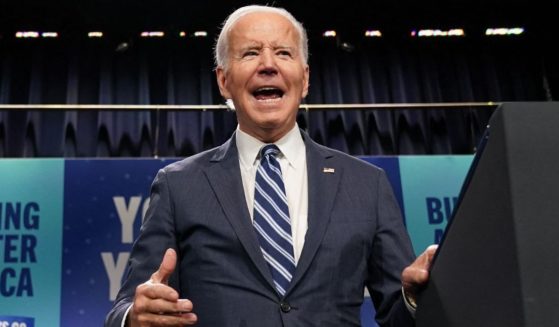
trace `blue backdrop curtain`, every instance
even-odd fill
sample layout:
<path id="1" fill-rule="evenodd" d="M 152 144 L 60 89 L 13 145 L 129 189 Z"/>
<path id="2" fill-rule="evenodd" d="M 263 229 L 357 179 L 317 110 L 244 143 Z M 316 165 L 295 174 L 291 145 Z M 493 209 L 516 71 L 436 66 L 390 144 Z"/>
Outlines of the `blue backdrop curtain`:
<path id="1" fill-rule="evenodd" d="M 310 66 L 311 70 L 310 91 L 305 104 L 405 103 L 533 101 L 551 100 L 556 86 L 557 56 L 540 43 L 526 38 L 485 41 L 462 39 L 367 40 L 342 48 L 338 39 L 322 39 L 311 42 Z M 217 88 L 213 71 L 212 42 L 211 38 L 188 38 L 179 40 L 163 39 L 130 40 L 126 49 L 116 51 L 116 43 L 107 39 L 71 40 L 1 40 L 0 45 L 0 104 L 219 104 L 223 103 Z M 60 156 L 73 157 L 118 156 L 187 156 L 220 144 L 229 137 L 236 126 L 235 114 L 222 110 L 146 111 L 64 110 L 2 110 L 0 114 L 0 157 Z M 410 154 L 451 154 L 472 153 L 494 107 L 470 107 L 445 109 L 435 108 L 429 109 L 323 110 L 300 111 L 299 124 L 319 142 L 355 155 Z"/>

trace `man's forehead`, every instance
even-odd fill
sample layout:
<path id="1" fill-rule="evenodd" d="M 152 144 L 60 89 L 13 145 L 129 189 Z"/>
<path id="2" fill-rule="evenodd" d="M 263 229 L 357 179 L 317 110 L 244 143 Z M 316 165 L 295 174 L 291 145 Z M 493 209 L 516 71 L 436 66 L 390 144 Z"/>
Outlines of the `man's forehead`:
<path id="1" fill-rule="evenodd" d="M 245 37 L 264 35 L 290 36 L 294 35 L 296 37 L 298 36 L 297 32 L 291 21 L 290 22 L 287 18 L 275 13 L 259 12 L 254 12 L 246 15 L 240 18 L 232 27 L 230 31 L 230 36 Z"/>

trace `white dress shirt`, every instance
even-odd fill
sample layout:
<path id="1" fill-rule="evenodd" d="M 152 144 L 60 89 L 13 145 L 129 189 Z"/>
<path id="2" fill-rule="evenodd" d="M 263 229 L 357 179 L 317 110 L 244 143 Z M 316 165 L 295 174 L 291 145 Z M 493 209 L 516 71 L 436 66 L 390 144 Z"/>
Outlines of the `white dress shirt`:
<path id="1" fill-rule="evenodd" d="M 294 128 L 278 141 L 274 143 L 281 152 L 277 157 L 281 167 L 287 198 L 291 222 L 295 262 L 298 262 L 304 243 L 305 236 L 308 225 L 307 221 L 308 197 L 308 184 L 305 145 L 301 135 L 297 123 Z M 241 174 L 246 202 L 252 220 L 253 217 L 253 209 L 255 182 L 256 174 L 260 159 L 259 154 L 260 149 L 266 144 L 242 131 L 237 126 L 236 137 L 236 144 L 238 151 Z"/>

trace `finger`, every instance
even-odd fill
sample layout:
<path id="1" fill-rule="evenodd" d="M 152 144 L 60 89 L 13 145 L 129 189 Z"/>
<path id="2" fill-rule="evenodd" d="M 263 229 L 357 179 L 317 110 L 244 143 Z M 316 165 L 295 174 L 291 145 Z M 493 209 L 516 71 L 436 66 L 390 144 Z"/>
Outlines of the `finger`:
<path id="1" fill-rule="evenodd" d="M 148 313 L 168 315 L 179 315 L 186 314 L 192 312 L 193 308 L 192 302 L 186 299 L 180 299 L 177 301 L 169 301 L 164 299 L 158 298 L 160 299 L 153 299 L 146 301 L 136 301 L 134 309 L 139 313 Z"/>
<path id="2" fill-rule="evenodd" d="M 427 247 L 426 252 L 429 252 L 434 253 L 438 248 L 438 244 L 431 244 L 431 245 Z"/>
<path id="3" fill-rule="evenodd" d="M 149 311 L 152 312 L 156 312 L 162 314 L 177 315 L 181 315 L 186 314 L 192 312 L 193 308 L 192 302 L 186 299 L 179 299 L 178 301 L 171 303 L 167 302 L 157 303 L 151 303 L 156 306 L 156 309 Z"/>
<path id="4" fill-rule="evenodd" d="M 184 299 L 180 299 L 175 302 L 171 302 L 159 299 L 134 304 L 131 313 L 135 320 L 159 326 L 181 326 L 194 324 L 197 320 L 197 316 L 192 312 L 193 306 L 191 301 Z"/>
<path id="5" fill-rule="evenodd" d="M 165 284 L 155 283 L 150 280 L 147 282 L 138 286 L 136 290 L 136 297 L 144 297 L 150 299 L 163 299 L 172 302 L 176 302 L 179 297 L 178 292 L 171 287 Z"/>
<path id="6" fill-rule="evenodd" d="M 437 249 L 437 245 L 431 245 L 409 266 L 418 269 L 429 270 L 430 267 L 435 254 Z"/>
<path id="7" fill-rule="evenodd" d="M 403 270 L 402 276 L 402 283 L 405 288 L 418 286 L 426 283 L 429 277 L 429 272 L 425 269 L 411 266 Z"/>
<path id="8" fill-rule="evenodd" d="M 426 249 L 425 253 L 428 254 L 429 258 L 431 259 L 433 258 L 435 254 L 438 249 L 438 245 L 436 244 L 432 244 Z"/>
<path id="9" fill-rule="evenodd" d="M 438 245 L 434 244 L 428 247 L 420 257 L 421 257 L 421 259 L 418 263 L 419 268 L 429 270 L 431 266 L 433 259 L 438 248 Z"/>
<path id="10" fill-rule="evenodd" d="M 193 313 L 188 313 L 184 314 L 181 314 L 180 317 L 183 318 L 184 324 L 189 325 L 194 325 L 197 321 L 197 315 Z"/>
<path id="11" fill-rule="evenodd" d="M 159 269 L 152 275 L 151 280 L 153 283 L 157 283 L 168 284 L 169 278 L 174 271 L 176 266 L 177 260 L 177 254 L 173 249 L 169 248 L 166 251 L 160 265 Z"/>
<path id="12" fill-rule="evenodd" d="M 137 317 L 140 322 L 144 325 L 163 326 L 179 326 L 192 325 L 197 322 L 197 317 L 194 313 L 190 313 L 179 315 L 161 314 L 157 314 L 149 313 Z"/>

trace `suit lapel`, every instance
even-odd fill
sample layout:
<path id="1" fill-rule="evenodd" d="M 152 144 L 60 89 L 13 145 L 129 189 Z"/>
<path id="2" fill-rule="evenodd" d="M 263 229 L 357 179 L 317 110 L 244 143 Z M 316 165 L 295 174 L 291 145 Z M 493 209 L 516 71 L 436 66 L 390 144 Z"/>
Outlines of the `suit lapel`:
<path id="1" fill-rule="evenodd" d="M 341 166 L 334 166 L 331 160 L 327 160 L 334 155 L 326 151 L 311 140 L 307 134 L 303 133 L 306 147 L 308 183 L 308 227 L 305 239 L 305 243 L 299 260 L 297 266 L 295 274 L 290 286 L 290 291 L 298 283 L 309 267 L 321 243 L 326 230 L 330 221 L 331 211 L 338 189 L 338 185 L 343 171 Z"/>
<path id="2" fill-rule="evenodd" d="M 240 172 L 238 154 L 235 142 L 235 135 L 227 142 L 219 147 L 216 153 L 211 159 L 211 163 L 204 171 L 215 194 L 226 216 L 233 228 L 242 245 L 257 268 L 270 285 L 275 290 L 269 269 L 262 255 L 258 241 L 255 235 L 246 203 Z"/>

